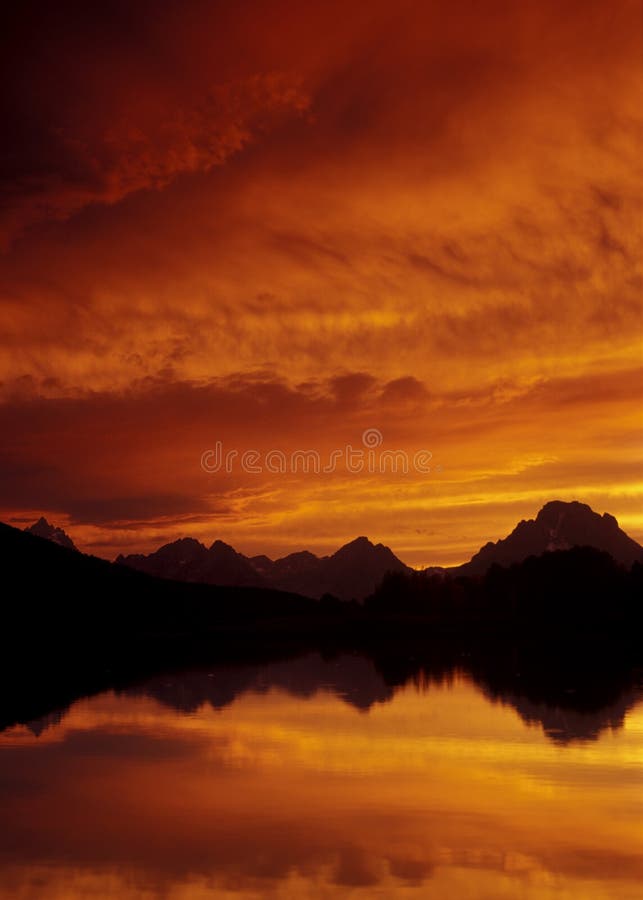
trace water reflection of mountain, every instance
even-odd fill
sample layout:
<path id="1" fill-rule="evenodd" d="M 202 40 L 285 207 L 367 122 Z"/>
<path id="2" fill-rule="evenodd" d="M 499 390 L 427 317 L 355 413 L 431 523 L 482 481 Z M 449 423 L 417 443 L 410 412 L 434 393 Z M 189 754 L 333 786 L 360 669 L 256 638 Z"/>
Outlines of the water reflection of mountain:
<path id="1" fill-rule="evenodd" d="M 352 706 L 366 713 L 374 704 L 390 702 L 398 691 L 410 684 L 424 692 L 451 679 L 457 674 L 469 677 L 489 700 L 512 707 L 527 724 L 540 726 L 549 739 L 559 744 L 597 739 L 604 730 L 622 728 L 627 712 L 643 700 L 643 688 L 634 675 L 623 674 L 622 678 L 598 685 L 582 680 L 562 679 L 555 689 L 550 682 L 540 689 L 521 673 L 483 673 L 464 658 L 456 665 L 432 664 L 412 656 L 407 657 L 403 672 L 387 664 L 387 660 L 347 654 L 327 660 L 317 653 L 296 659 L 264 664 L 194 670 L 154 677 L 124 690 L 128 696 L 149 696 L 177 711 L 189 714 L 206 705 L 218 710 L 223 709 L 245 694 L 279 689 L 304 700 L 321 691 L 328 691 Z"/>
<path id="2" fill-rule="evenodd" d="M 344 653 L 327 657 L 319 653 L 267 662 L 221 663 L 130 680 L 89 685 L 83 690 L 58 697 L 55 693 L 42 700 L 34 718 L 31 705 L 13 707 L 11 717 L 0 722 L 0 730 L 18 723 L 26 724 L 36 736 L 57 725 L 75 699 L 111 689 L 128 696 L 149 697 L 178 712 L 189 715 L 206 705 L 218 711 L 227 708 L 238 698 L 249 693 L 265 693 L 276 688 L 303 700 L 325 690 L 365 714 L 375 705 L 390 702 L 398 691 L 412 684 L 423 693 L 460 675 L 469 678 L 490 701 L 512 707 L 525 723 L 542 728 L 549 739 L 560 745 L 597 739 L 604 731 L 622 728 L 627 713 L 643 699 L 643 680 L 640 670 L 615 666 L 611 659 L 602 667 L 600 661 L 552 660 L 547 670 L 516 653 L 505 657 L 486 654 L 475 657 L 470 652 L 419 652 L 415 647 L 401 653 L 399 646 L 393 653 Z"/>
<path id="3" fill-rule="evenodd" d="M 626 714 L 643 699 L 643 691 L 639 688 L 634 688 L 625 692 L 608 707 L 598 711 L 592 712 L 534 702 L 524 697 L 509 694 L 500 698 L 502 702 L 513 707 L 527 724 L 541 726 L 545 734 L 557 744 L 566 744 L 576 741 L 589 741 L 598 739 L 601 733 L 606 729 L 615 730 L 622 729 Z"/>
<path id="4" fill-rule="evenodd" d="M 129 696 L 149 696 L 180 712 L 191 713 L 208 703 L 213 709 L 222 709 L 230 705 L 240 696 L 251 692 L 264 693 L 272 689 L 281 689 L 298 698 L 307 699 L 322 690 L 328 691 L 360 710 L 367 711 L 375 704 L 390 701 L 395 694 L 395 686 L 387 684 L 377 671 L 372 660 L 365 657 L 346 654 L 327 660 L 318 654 L 311 654 L 304 657 L 265 664 L 233 666 L 194 670 L 154 677 L 126 690 Z"/>
<path id="5" fill-rule="evenodd" d="M 522 654 L 515 652 L 500 659 L 473 658 L 467 663 L 473 679 L 487 698 L 513 708 L 527 724 L 540 726 L 549 739 L 562 746 L 572 742 L 596 740 L 604 731 L 622 729 L 627 713 L 643 700 L 643 673 L 623 660 L 617 660 L 613 652 L 599 653 L 552 653 L 547 665 L 530 651 Z"/>
<path id="6" fill-rule="evenodd" d="M 62 710 L 58 709 L 48 713 L 41 717 L 29 721 L 25 723 L 26 727 L 37 737 L 47 730 L 60 724 L 66 714 L 66 710 Z"/>

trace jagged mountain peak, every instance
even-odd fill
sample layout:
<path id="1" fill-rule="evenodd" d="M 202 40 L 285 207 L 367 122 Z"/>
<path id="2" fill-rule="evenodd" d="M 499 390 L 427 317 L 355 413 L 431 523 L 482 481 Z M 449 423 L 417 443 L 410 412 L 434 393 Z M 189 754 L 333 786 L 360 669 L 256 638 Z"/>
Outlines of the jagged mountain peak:
<path id="1" fill-rule="evenodd" d="M 341 546 L 330 558 L 346 555 L 367 555 L 377 553 L 385 552 L 393 555 L 392 550 L 381 543 L 375 544 L 366 536 L 360 536 Z"/>
<path id="2" fill-rule="evenodd" d="M 216 539 L 211 545 L 209 549 L 211 551 L 223 553 L 237 554 L 237 551 L 230 545 L 219 539 Z"/>
<path id="3" fill-rule="evenodd" d="M 275 561 L 277 563 L 281 563 L 287 560 L 290 561 L 307 561 L 318 560 L 319 558 L 310 551 L 306 550 L 297 551 L 280 558 Z"/>
<path id="4" fill-rule="evenodd" d="M 164 554 L 166 555 L 177 552 L 202 553 L 208 550 L 201 542 L 194 538 L 188 537 L 183 537 L 161 546 L 154 554 Z"/>
<path id="5" fill-rule="evenodd" d="M 568 501 L 555 499 L 545 503 L 539 511 L 536 518 L 541 519 L 546 518 L 550 515 L 565 511 L 577 511 L 592 515 L 597 515 L 588 504 L 576 500 Z"/>
<path id="6" fill-rule="evenodd" d="M 458 574 L 476 574 L 484 572 L 493 564 L 508 565 L 522 561 L 532 555 L 540 555 L 548 551 L 563 550 L 578 546 L 589 546 L 608 552 L 616 561 L 626 565 L 643 558 L 643 548 L 621 530 L 615 517 L 608 513 L 598 514 L 587 504 L 577 501 L 552 500 L 544 505 L 534 519 L 522 520 L 506 538 L 485 544 L 468 562 L 452 571 Z"/>
<path id="7" fill-rule="evenodd" d="M 64 530 L 52 524 L 42 515 L 38 521 L 24 529 L 26 532 L 51 541 L 72 550 L 77 550 L 77 548 L 72 540 Z"/>

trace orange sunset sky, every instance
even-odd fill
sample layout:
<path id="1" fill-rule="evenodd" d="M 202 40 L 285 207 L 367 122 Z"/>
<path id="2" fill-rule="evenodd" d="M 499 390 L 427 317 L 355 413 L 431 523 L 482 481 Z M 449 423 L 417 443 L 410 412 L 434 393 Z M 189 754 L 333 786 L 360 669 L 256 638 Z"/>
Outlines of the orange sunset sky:
<path id="1" fill-rule="evenodd" d="M 323 554 L 361 533 L 387 544 L 409 565 L 459 563 L 553 499 L 576 499 L 613 514 L 635 539 L 643 540 L 641 245 L 642 4 L 637 0 L 449 0 L 341 0 L 227 0 L 88 4 L 61 2 L 16 5 L 4 33 L 0 207 L 0 519 L 23 526 L 43 514 L 69 532 L 81 549 L 110 557 L 121 551 L 148 550 L 182 535 L 225 540 L 244 553 L 279 555 L 304 547 Z M 258 451 L 358 447 L 367 427 L 383 433 L 382 449 L 431 450 L 435 467 L 430 473 L 259 473 L 202 471 L 201 454 L 221 440 L 225 448 Z"/>

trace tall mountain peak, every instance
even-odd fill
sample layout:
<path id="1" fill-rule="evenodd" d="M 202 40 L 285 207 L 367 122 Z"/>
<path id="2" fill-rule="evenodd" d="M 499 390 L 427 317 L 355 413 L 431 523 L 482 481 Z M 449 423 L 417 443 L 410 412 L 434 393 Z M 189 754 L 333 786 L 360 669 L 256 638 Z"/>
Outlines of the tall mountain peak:
<path id="1" fill-rule="evenodd" d="M 457 574 L 481 574 L 495 563 L 506 566 L 549 551 L 569 549 L 576 546 L 589 546 L 608 552 L 616 561 L 625 565 L 631 565 L 634 561 L 643 560 L 643 548 L 619 528 L 616 518 L 608 513 L 601 515 L 582 502 L 554 500 L 545 504 L 534 519 L 522 520 L 506 538 L 485 544 L 472 558 L 469 562 L 451 571 Z"/>

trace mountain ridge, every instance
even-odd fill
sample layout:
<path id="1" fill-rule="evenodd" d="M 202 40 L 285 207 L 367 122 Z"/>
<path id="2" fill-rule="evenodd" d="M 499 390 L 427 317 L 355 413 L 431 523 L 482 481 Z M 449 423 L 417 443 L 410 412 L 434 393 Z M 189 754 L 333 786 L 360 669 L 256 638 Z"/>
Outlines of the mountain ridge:
<path id="1" fill-rule="evenodd" d="M 197 541 L 189 545 L 190 553 L 185 557 L 185 542 L 195 539 L 183 538 L 162 547 L 148 555 L 118 555 L 116 562 L 156 576 L 203 583 L 265 587 L 301 594 L 319 599 L 327 593 L 346 600 L 362 599 L 373 591 L 388 572 L 412 571 L 387 548 L 381 543 L 376 545 L 363 535 L 339 548 L 334 554 L 318 557 L 309 551 L 298 551 L 273 561 L 265 555 L 249 558 L 221 541 L 214 541 L 209 549 Z"/>
<path id="2" fill-rule="evenodd" d="M 408 573 L 415 571 L 396 556 L 390 548 L 381 543 L 375 544 L 362 535 L 346 543 L 333 553 L 320 557 L 307 550 L 296 551 L 274 560 L 265 555 L 246 556 L 218 538 L 209 547 L 194 538 L 183 537 L 163 545 L 149 554 L 120 554 L 114 562 L 153 576 L 192 583 L 264 588 L 300 594 L 318 599 L 327 594 L 346 600 L 362 600 L 374 591 L 386 574 L 398 572 Z M 533 519 L 521 520 L 505 538 L 487 542 L 465 563 L 450 568 L 430 567 L 422 571 L 428 576 L 436 574 L 446 577 L 483 575 L 493 565 L 506 566 L 554 550 L 588 546 L 608 552 L 618 563 L 628 566 L 637 561 L 643 561 L 643 548 L 620 528 L 615 517 L 609 513 L 598 514 L 587 504 L 577 501 L 552 500 L 545 504 Z M 48 523 L 44 517 L 26 530 L 72 549 L 77 549 L 65 532 Z"/>
<path id="3" fill-rule="evenodd" d="M 482 574 L 495 564 L 506 566 L 549 551 L 569 549 L 580 546 L 590 546 L 607 552 L 619 563 L 626 565 L 643 560 L 643 548 L 620 528 L 615 517 L 608 513 L 599 514 L 593 511 L 589 505 L 576 501 L 564 501 L 554 500 L 545 504 L 534 519 L 521 520 L 507 537 L 484 545 L 467 563 L 445 570 L 451 575 L 471 575 Z"/>

